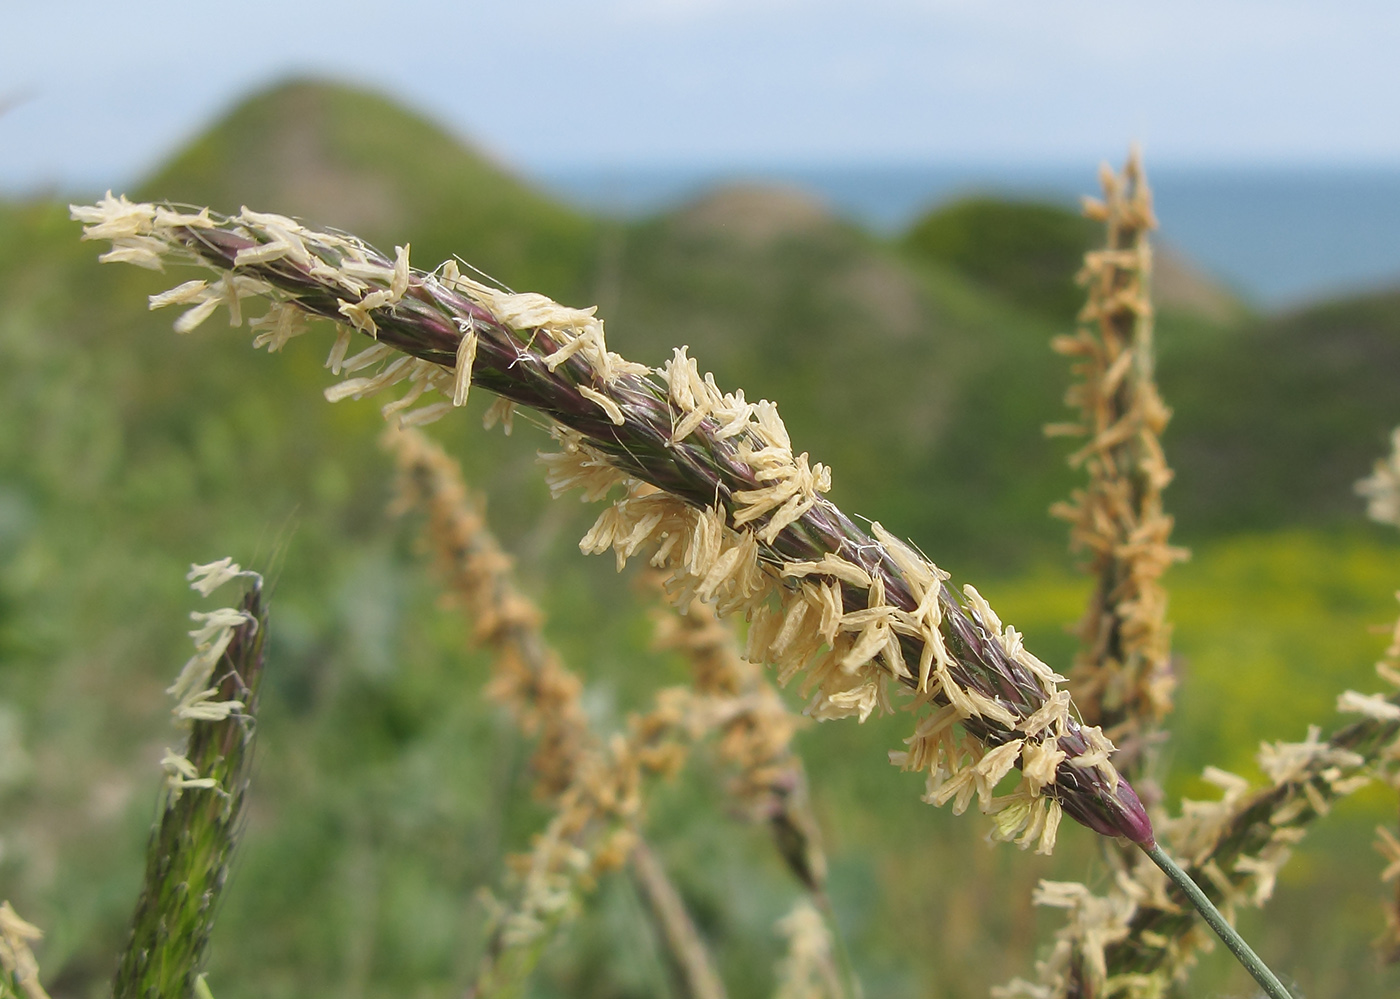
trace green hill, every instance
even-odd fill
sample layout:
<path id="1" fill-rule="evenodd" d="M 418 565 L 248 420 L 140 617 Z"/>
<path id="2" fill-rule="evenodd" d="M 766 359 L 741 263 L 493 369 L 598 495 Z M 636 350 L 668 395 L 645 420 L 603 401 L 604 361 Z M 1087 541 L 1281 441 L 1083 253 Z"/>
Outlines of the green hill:
<path id="1" fill-rule="evenodd" d="M 1074 322 L 1085 298 L 1076 280 L 1085 252 L 1099 245 L 1103 227 L 1057 204 L 973 196 L 938 207 L 914 222 L 901 238 L 901 245 L 912 258 L 930 261 L 961 274 L 991 292 L 1022 309 L 1064 326 Z M 1188 260 L 1158 245 L 1154 252 L 1153 299 L 1157 309 L 1170 315 L 1192 317 L 1219 325 L 1233 324 L 1245 318 L 1246 310 L 1240 301 Z"/>
<path id="2" fill-rule="evenodd" d="M 1333 525 L 1355 521 L 1358 502 L 1351 487 L 1388 449 L 1389 431 L 1400 422 L 1400 396 L 1394 391 L 1400 377 L 1400 293 L 1390 292 L 1325 303 L 1254 321 L 1233 335 L 1183 335 L 1178 343 L 1162 338 L 1161 385 L 1178 414 L 1167 442 L 1180 475 L 1171 500 L 1184 522 L 1201 533 L 1270 529 L 1292 524 Z"/>
<path id="3" fill-rule="evenodd" d="M 588 291 L 585 266 L 595 246 L 597 223 L 530 188 L 507 170 L 436 125 L 373 92 L 317 81 L 285 83 L 242 101 L 144 183 L 133 196 L 210 205 L 222 211 L 235 211 L 242 205 L 301 217 L 314 224 L 342 228 L 385 248 L 411 241 L 415 263 L 431 266 L 455 253 L 469 254 L 473 264 L 511 284 L 571 301 Z"/>
<path id="4" fill-rule="evenodd" d="M 1074 280 L 1085 252 L 1099 244 L 1102 227 L 1070 211 L 1049 204 L 1019 203 L 988 197 L 972 197 L 931 211 L 908 229 L 903 242 L 912 253 L 942 264 L 998 291 L 1016 305 L 1064 323 L 1072 323 L 1084 300 Z"/>

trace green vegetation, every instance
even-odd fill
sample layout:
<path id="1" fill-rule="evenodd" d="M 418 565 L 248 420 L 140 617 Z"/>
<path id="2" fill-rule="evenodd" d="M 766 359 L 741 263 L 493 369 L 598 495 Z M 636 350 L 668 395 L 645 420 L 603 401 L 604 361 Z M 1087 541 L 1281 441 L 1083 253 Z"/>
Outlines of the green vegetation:
<path id="1" fill-rule="evenodd" d="M 1175 344 L 1164 330 L 1159 375 L 1164 393 L 1179 415 L 1168 442 L 1183 488 L 1173 490 L 1172 506 L 1191 530 L 1216 535 L 1242 530 L 1276 529 L 1298 525 L 1336 527 L 1353 521 L 1356 507 L 1350 483 L 1387 449 L 1388 429 L 1400 422 L 1400 397 L 1392 390 L 1400 370 L 1400 295 L 1390 292 L 1317 305 L 1250 324 L 1234 335 L 1222 336 L 1203 330 L 1187 333 Z"/>
<path id="2" fill-rule="evenodd" d="M 215 126 L 190 144 L 131 195 L 220 206 L 233 211 L 245 203 L 354 231 L 382 246 L 411 241 L 416 260 L 437 262 L 470 247 L 474 267 L 567 301 L 588 293 L 588 264 L 596 248 L 598 223 L 545 197 L 431 123 L 372 93 L 303 81 L 282 86 L 243 101 Z"/>
<path id="3" fill-rule="evenodd" d="M 1025 310 L 1064 324 L 1072 323 L 1083 303 L 1083 294 L 1074 281 L 1085 252 L 1099 244 L 1101 227 L 1073 212 L 1049 204 L 1011 202 L 987 197 L 972 197 L 932 211 L 912 225 L 903 241 L 911 252 L 964 275 Z"/>
<path id="4" fill-rule="evenodd" d="M 542 823 L 540 806 L 515 794 L 527 755 L 517 734 L 479 694 L 486 668 L 412 548 L 413 529 L 385 518 L 389 478 L 374 405 L 323 402 L 322 344 L 297 339 L 274 361 L 216 326 L 180 338 L 141 305 L 169 279 L 97 263 L 61 204 L 0 202 L 0 766 L 0 892 L 48 934 L 39 954 L 54 996 L 104 996 L 137 895 L 170 705 L 162 692 L 185 657 L 183 568 L 228 553 L 254 568 L 285 546 L 284 570 L 269 582 L 274 613 L 247 830 L 213 937 L 209 979 L 219 999 L 457 995 L 476 963 L 483 910 L 473 899 Z M 840 223 L 793 196 L 730 190 L 638 224 L 588 218 L 542 196 L 431 126 L 378 97 L 324 84 L 296 83 L 246 101 L 134 193 L 236 209 L 241 203 L 354 229 L 385 244 L 410 240 L 419 265 L 457 253 L 515 287 L 602 309 L 615 350 L 652 364 L 681 342 L 724 384 L 781 401 L 796 444 L 835 468 L 835 499 L 875 517 L 978 586 L 1049 662 L 1066 664 L 1086 584 L 1068 571 L 1061 528 L 1044 511 L 1076 482 L 1040 425 L 1064 418 L 1065 364 L 1046 345 L 1074 313 L 1067 285 L 1082 224 L 1058 209 L 973 202 L 935 213 L 894 244 Z M 1178 476 L 1166 496 L 1195 559 L 1168 574 L 1183 686 L 1171 749 L 1175 793 L 1207 794 L 1190 776 L 1208 761 L 1246 771 L 1258 739 L 1300 739 L 1307 723 L 1332 724 L 1335 693 L 1368 682 L 1400 579 L 1396 540 L 1363 526 L 1352 490 L 1400 419 L 1400 297 L 1389 295 L 1231 322 L 1169 310 L 1159 328 L 1162 393 L 1177 414 L 1164 442 Z M 1028 965 L 1055 918 L 1028 907 L 1038 877 L 1104 878 L 1089 836 L 1068 831 L 1052 860 L 987 848 L 977 827 L 919 803 L 916 779 L 877 762 L 907 734 L 896 720 L 807 730 L 800 739 L 831 852 L 831 893 L 870 996 L 973 995 Z M 509 439 L 480 431 L 482 400 L 433 429 L 488 497 L 491 520 L 548 612 L 550 639 L 593 684 L 589 710 L 604 731 L 684 671 L 647 650 L 648 625 L 609 559 L 582 559 L 573 548 L 593 512 L 549 501 L 533 457 L 545 438 L 526 423 Z M 733 997 L 766 995 L 780 944 L 770 929 L 794 893 L 761 830 L 723 819 L 719 786 L 695 766 L 652 802 L 652 837 L 716 952 Z M 1307 994 L 1385 995 L 1396 986 L 1364 953 L 1381 920 L 1369 828 L 1394 805 L 1379 794 L 1346 803 L 1287 870 L 1278 902 L 1244 926 L 1266 958 L 1286 954 Z M 546 953 L 536 996 L 665 996 L 665 972 L 625 878 L 603 882 L 590 917 Z M 1242 989 L 1242 974 L 1217 953 L 1193 983 L 1203 993 Z"/>

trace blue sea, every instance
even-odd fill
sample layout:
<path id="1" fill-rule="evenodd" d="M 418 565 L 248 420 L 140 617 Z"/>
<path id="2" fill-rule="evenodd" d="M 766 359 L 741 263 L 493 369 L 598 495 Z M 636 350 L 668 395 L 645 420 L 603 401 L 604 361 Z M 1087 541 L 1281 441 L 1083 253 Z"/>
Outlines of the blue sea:
<path id="1" fill-rule="evenodd" d="M 1400 168 L 1166 167 L 1150 172 L 1162 239 L 1255 305 L 1268 309 L 1283 309 L 1327 297 L 1400 285 Z M 1080 194 L 1098 192 L 1095 172 L 1082 167 L 938 166 L 805 167 L 732 170 L 649 167 L 570 169 L 538 176 L 536 180 L 581 207 L 632 217 L 663 211 L 719 185 L 736 182 L 762 182 L 798 186 L 823 199 L 833 211 L 883 233 L 897 233 L 935 205 L 969 194 L 991 194 L 1077 204 Z"/>

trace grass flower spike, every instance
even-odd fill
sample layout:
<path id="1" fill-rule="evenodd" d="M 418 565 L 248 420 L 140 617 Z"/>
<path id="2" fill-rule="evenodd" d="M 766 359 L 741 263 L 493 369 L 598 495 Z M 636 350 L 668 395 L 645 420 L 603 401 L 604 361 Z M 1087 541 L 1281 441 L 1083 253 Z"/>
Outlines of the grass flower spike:
<path id="1" fill-rule="evenodd" d="M 1367 514 L 1374 521 L 1400 527 L 1400 427 L 1391 433 L 1392 451 L 1387 457 L 1376 462 L 1372 475 L 1356 483 L 1356 492 L 1367 500 Z"/>
<path id="2" fill-rule="evenodd" d="M 300 330 L 300 313 L 340 324 L 327 365 L 347 378 L 326 392 L 330 398 L 361 397 L 400 384 L 407 389 L 383 408 L 402 425 L 427 422 L 453 410 L 476 385 L 503 399 L 495 417 L 523 405 L 549 418 L 560 449 L 545 459 L 555 493 L 580 488 L 588 500 L 616 496 L 582 543 L 586 551 L 614 551 L 620 563 L 641 554 L 670 575 L 670 594 L 681 606 L 698 597 L 723 612 L 750 618 L 749 656 L 776 666 L 783 681 L 800 676 L 816 718 L 861 717 L 892 707 L 891 685 L 904 689 L 906 704 L 925 711 L 896 763 L 928 775 L 927 800 L 963 811 L 973 800 L 994 817 L 993 836 L 1049 851 L 1062 812 L 1103 834 L 1151 844 L 1152 827 L 1137 797 L 1111 764 L 1112 743 L 1096 728 L 1080 725 L 1056 674 L 1029 652 L 972 587 L 953 591 L 944 572 L 874 523 L 868 532 L 826 498 L 831 472 L 794 448 L 773 404 L 722 391 L 681 348 L 656 372 L 609 352 L 593 311 L 564 308 L 539 295 L 506 293 L 463 275 L 452 261 L 430 273 L 411 269 L 407 246 L 388 257 L 348 236 L 311 230 L 290 219 L 244 210 L 232 218 L 109 197 L 94 206 L 73 207 L 87 238 L 112 240 L 105 258 L 159 269 L 171 261 L 201 265 L 215 274 L 153 297 L 151 306 L 184 305 L 177 329 L 190 331 L 222 305 L 238 326 L 246 297 L 271 299 L 271 309 L 254 323 L 259 343 L 275 349 Z M 1000 781 L 1015 767 L 1023 774 L 1015 790 L 998 795 Z M 348 353 L 357 335 L 370 340 L 363 351 Z M 421 403 L 431 389 L 443 400 Z"/>
<path id="3" fill-rule="evenodd" d="M 51 999 L 39 981 L 39 968 L 30 945 L 42 937 L 42 931 L 19 916 L 7 900 L 0 906 L 0 999 Z"/>
<path id="4" fill-rule="evenodd" d="M 777 931 L 788 940 L 788 952 L 778 967 L 778 986 L 774 999 L 849 999 L 832 955 L 833 943 L 830 933 L 820 914 L 807 900 L 801 900 L 777 925 Z"/>
<path id="5" fill-rule="evenodd" d="M 1186 558 L 1186 551 L 1167 545 L 1173 520 L 1163 513 L 1161 491 L 1173 478 L 1158 440 L 1171 414 L 1158 395 L 1153 375 L 1152 310 L 1147 287 L 1152 266 L 1148 232 L 1155 227 L 1150 194 L 1138 155 L 1134 152 L 1121 176 L 1103 167 L 1104 200 L 1087 202 L 1086 215 L 1105 224 L 1105 247 L 1087 253 L 1079 280 L 1088 286 L 1089 297 L 1075 335 L 1056 337 L 1053 349 L 1076 359 L 1078 381 L 1069 390 L 1066 401 L 1081 411 L 1078 423 L 1049 426 L 1046 432 L 1088 437 L 1088 442 L 1069 459 L 1085 468 L 1090 482 L 1069 501 L 1052 507 L 1052 513 L 1070 522 L 1072 548 L 1088 552 L 1096 588 L 1079 627 L 1080 651 L 1071 675 L 1076 701 L 1087 720 L 1098 723 L 1123 751 L 1117 766 L 1135 775 L 1152 731 L 1170 708 L 1175 681 L 1170 670 L 1170 631 L 1166 621 L 1166 594 L 1158 580 L 1170 563 Z"/>
<path id="6" fill-rule="evenodd" d="M 182 749 L 167 749 L 161 762 L 166 772 L 160 817 L 149 841 L 144 885 L 113 986 L 113 999 L 150 999 L 190 995 L 200 977 L 220 893 L 225 883 L 242 819 L 251 766 L 258 692 L 262 675 L 267 619 L 260 577 L 227 559 L 191 568 L 190 587 L 206 597 L 230 580 L 242 578 L 252 581 L 238 606 L 190 615 L 197 625 L 190 633 L 197 649 L 168 691 L 174 700 L 175 725 L 189 734 Z"/>

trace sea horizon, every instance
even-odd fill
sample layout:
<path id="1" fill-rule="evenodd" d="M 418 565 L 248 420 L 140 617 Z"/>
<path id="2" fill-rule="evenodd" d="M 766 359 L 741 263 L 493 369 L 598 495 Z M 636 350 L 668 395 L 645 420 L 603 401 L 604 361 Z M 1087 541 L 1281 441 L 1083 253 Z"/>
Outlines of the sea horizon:
<path id="1" fill-rule="evenodd" d="M 1318 301 L 1400 287 L 1400 164 L 1180 164 L 1149 166 L 1161 244 L 1188 260 L 1251 306 L 1264 311 L 1285 311 Z M 1047 202 L 1075 210 L 1084 195 L 1098 194 L 1097 166 L 1066 162 L 968 162 L 934 163 L 691 165 L 664 164 L 569 165 L 541 168 L 502 163 L 500 167 L 581 210 L 633 220 L 669 211 L 716 188 L 734 184 L 771 184 L 799 189 L 822 201 L 832 213 L 883 236 L 898 236 L 924 213 L 962 197 L 987 196 Z M 0 192 L 5 200 L 88 197 L 92 184 L 70 182 Z"/>
<path id="2" fill-rule="evenodd" d="M 1280 311 L 1320 299 L 1380 290 L 1400 285 L 1400 165 L 1180 165 L 1148 167 L 1163 241 L 1255 307 Z M 665 212 L 718 187 L 741 183 L 770 184 L 798 188 L 820 199 L 835 214 L 884 235 L 897 235 L 928 211 L 962 197 L 983 195 L 1052 202 L 1074 209 L 1083 195 L 1097 193 L 1097 168 L 1074 164 L 932 163 L 927 164 L 694 166 L 664 164 L 568 167 L 525 172 L 525 177 L 581 209 L 632 219 Z"/>

